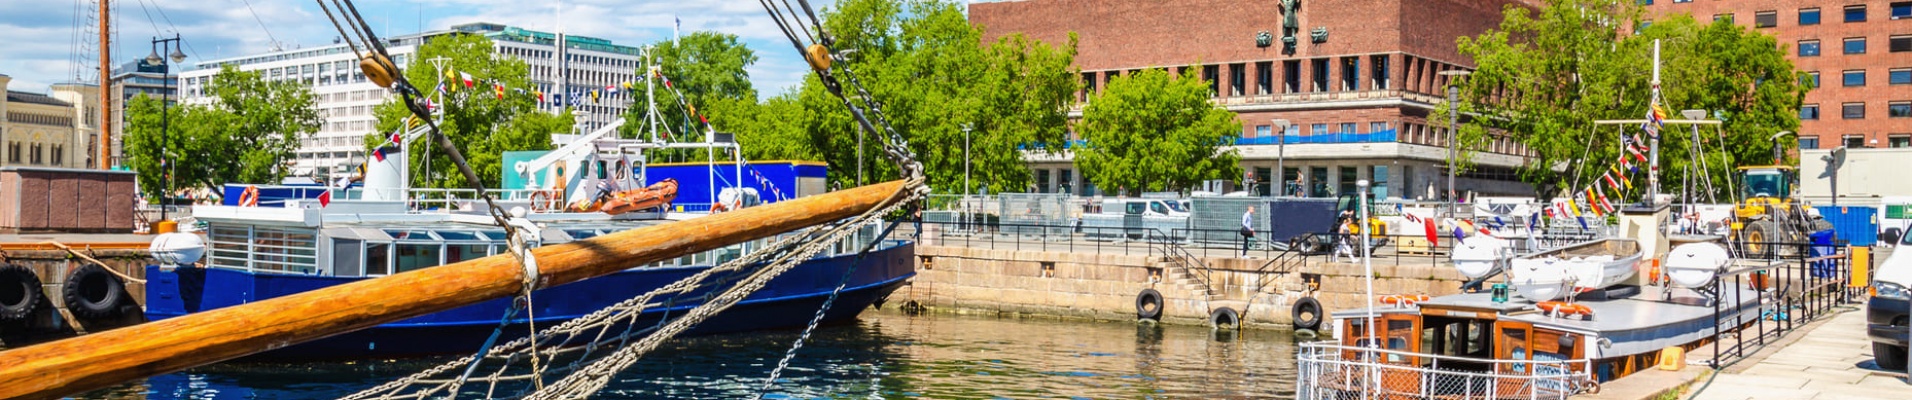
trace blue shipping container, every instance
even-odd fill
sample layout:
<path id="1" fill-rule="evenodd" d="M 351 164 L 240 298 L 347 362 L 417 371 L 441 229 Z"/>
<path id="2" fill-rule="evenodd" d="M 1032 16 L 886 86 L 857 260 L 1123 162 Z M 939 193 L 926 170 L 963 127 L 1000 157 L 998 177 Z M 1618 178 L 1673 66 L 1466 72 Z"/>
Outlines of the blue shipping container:
<path id="1" fill-rule="evenodd" d="M 1877 242 L 1879 229 L 1876 208 L 1865 206 L 1818 206 L 1821 216 L 1833 225 L 1837 240 L 1843 240 L 1854 246 L 1870 246 Z"/>

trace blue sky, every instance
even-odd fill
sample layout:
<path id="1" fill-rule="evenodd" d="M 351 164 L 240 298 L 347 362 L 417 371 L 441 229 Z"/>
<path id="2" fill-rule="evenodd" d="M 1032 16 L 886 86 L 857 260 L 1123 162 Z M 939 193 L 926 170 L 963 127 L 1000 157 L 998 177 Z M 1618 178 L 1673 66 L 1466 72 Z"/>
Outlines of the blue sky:
<path id="1" fill-rule="evenodd" d="M 586 0 L 561 2 L 540 1 L 444 0 L 356 0 L 360 12 L 381 36 L 447 28 L 454 24 L 485 21 L 545 31 L 559 30 L 561 11 L 563 28 L 567 33 L 602 38 L 624 45 L 642 45 L 670 38 L 674 19 L 681 19 L 682 31 L 709 30 L 739 35 L 759 55 L 760 61 L 748 70 L 762 96 L 776 95 L 800 82 L 807 69 L 758 2 L 746 0 L 696 0 L 650 1 Z M 181 34 L 188 63 L 266 52 L 277 46 L 287 49 L 327 45 L 338 35 L 315 2 L 291 0 L 115 0 L 115 65 L 146 56 L 151 50 L 152 37 Z M 91 5 L 68 2 L 0 1 L 0 31 L 8 43 L 0 48 L 0 73 L 12 76 L 11 91 L 45 92 L 50 84 L 74 80 L 75 12 L 96 14 Z M 835 0 L 812 0 L 813 5 L 822 9 Z M 82 69 L 80 73 L 96 77 L 94 70 Z"/>

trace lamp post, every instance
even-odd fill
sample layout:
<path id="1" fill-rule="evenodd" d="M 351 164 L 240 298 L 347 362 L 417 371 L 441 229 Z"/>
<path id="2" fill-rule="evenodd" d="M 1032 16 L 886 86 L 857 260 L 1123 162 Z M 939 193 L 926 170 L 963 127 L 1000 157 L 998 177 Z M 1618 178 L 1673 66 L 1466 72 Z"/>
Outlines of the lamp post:
<path id="1" fill-rule="evenodd" d="M 962 206 L 964 211 L 964 226 L 968 226 L 969 220 L 968 214 L 969 204 L 969 196 L 972 188 L 970 178 L 970 133 L 972 128 L 970 124 L 963 124 L 961 128 L 964 136 L 964 185 Z"/>
<path id="2" fill-rule="evenodd" d="M 1285 172 L 1285 143 L 1287 127 L 1292 123 L 1288 120 L 1276 118 L 1271 121 L 1273 125 L 1277 139 L 1278 149 L 1278 155 L 1277 168 L 1272 177 L 1276 183 L 1274 186 L 1278 192 L 1277 196 L 1285 196 L 1288 194 L 1286 188 L 1287 182 Z"/>
<path id="3" fill-rule="evenodd" d="M 1447 212 L 1450 217 L 1456 212 L 1457 193 L 1455 189 L 1456 171 L 1457 165 L 1458 103 L 1459 87 L 1454 83 L 1458 78 L 1468 76 L 1471 71 L 1461 70 L 1450 70 L 1437 73 L 1441 76 L 1449 77 L 1448 88 L 1448 103 L 1450 120 L 1447 142 L 1448 151 L 1447 160 Z"/>
<path id="4" fill-rule="evenodd" d="M 1770 139 L 1773 141 L 1773 165 L 1779 165 L 1782 161 L 1782 147 L 1779 140 L 1786 135 L 1793 134 L 1795 133 L 1791 131 L 1781 131 L 1771 135 Z"/>
<path id="5" fill-rule="evenodd" d="M 169 144 L 170 140 L 167 134 L 171 97 L 177 97 L 171 90 L 170 65 L 166 62 L 168 58 L 174 63 L 182 62 L 187 57 L 178 49 L 178 43 L 181 39 L 177 32 L 174 38 L 163 38 L 155 37 L 152 41 L 152 51 L 144 60 L 147 64 L 161 67 L 163 86 L 162 93 L 168 94 L 160 99 L 162 103 L 162 116 L 160 133 L 162 140 L 160 156 L 168 168 L 166 181 L 160 197 L 161 221 L 167 220 L 168 197 L 172 188 L 172 181 L 176 172 L 176 161 L 171 159 L 177 157 L 168 157 Z M 160 49 L 169 49 L 168 56 L 164 59 L 160 55 Z"/>

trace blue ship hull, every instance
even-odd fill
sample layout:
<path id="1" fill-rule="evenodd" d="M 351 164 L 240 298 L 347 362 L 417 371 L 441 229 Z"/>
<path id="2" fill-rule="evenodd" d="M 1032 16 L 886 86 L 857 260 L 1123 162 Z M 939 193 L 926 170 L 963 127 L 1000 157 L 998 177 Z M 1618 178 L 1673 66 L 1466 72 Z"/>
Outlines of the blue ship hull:
<path id="1" fill-rule="evenodd" d="M 816 258 L 800 264 L 728 310 L 699 324 L 689 334 L 706 334 L 804 327 L 848 273 L 848 283 L 824 319 L 825 324 L 850 320 L 870 305 L 880 302 L 914 275 L 914 242 L 890 242 L 859 259 L 854 253 Z M 373 359 L 442 354 L 468 354 L 476 351 L 497 328 L 512 299 L 498 299 L 278 349 L 250 357 L 255 360 Z M 151 265 L 147 270 L 147 319 L 158 320 L 373 278 L 369 277 L 333 277 L 251 272 L 216 268 L 183 268 L 166 273 Z M 634 297 L 704 270 L 709 266 L 632 269 L 534 292 L 533 299 L 537 327 L 548 327 Z M 697 299 L 649 309 L 636 322 L 644 327 L 667 315 L 675 317 L 699 304 Z M 499 344 L 527 334 L 527 321 L 522 310 L 503 331 Z M 725 283 L 734 282 L 741 274 L 712 277 Z M 695 292 L 681 297 L 694 298 L 703 292 Z"/>

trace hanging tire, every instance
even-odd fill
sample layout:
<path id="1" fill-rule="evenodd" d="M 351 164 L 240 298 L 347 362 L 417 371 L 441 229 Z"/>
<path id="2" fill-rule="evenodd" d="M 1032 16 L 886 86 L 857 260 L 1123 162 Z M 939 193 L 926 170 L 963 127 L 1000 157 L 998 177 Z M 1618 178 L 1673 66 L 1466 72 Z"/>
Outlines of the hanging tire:
<path id="1" fill-rule="evenodd" d="M 1212 311 L 1209 317 L 1209 325 L 1214 328 L 1218 329 L 1239 330 L 1242 324 L 1239 312 L 1228 307 L 1219 307 Z"/>
<path id="2" fill-rule="evenodd" d="M 1317 300 L 1311 297 L 1304 297 L 1294 303 L 1291 312 L 1292 323 L 1296 331 L 1306 330 L 1318 331 L 1324 318 L 1321 305 Z"/>
<path id="3" fill-rule="evenodd" d="M 0 321 L 15 321 L 28 319 L 39 305 L 44 302 L 41 287 L 41 281 L 32 270 L 23 266 L 5 264 L 0 266 Z"/>
<path id="4" fill-rule="evenodd" d="M 109 317 L 118 313 L 117 305 L 125 294 L 122 284 L 118 278 L 99 266 L 89 264 L 74 269 L 68 276 L 63 289 L 63 296 L 67 309 L 80 318 L 89 319 Z"/>
<path id="5" fill-rule="evenodd" d="M 1136 296 L 1136 314 L 1138 319 L 1149 320 L 1158 320 L 1163 311 L 1165 302 L 1163 296 L 1157 291 L 1153 289 L 1144 289 Z"/>

